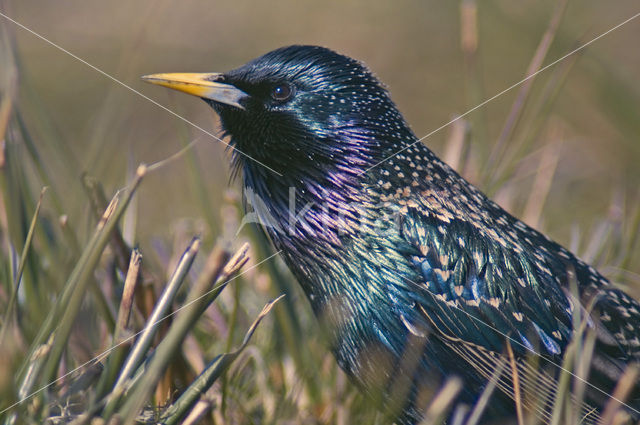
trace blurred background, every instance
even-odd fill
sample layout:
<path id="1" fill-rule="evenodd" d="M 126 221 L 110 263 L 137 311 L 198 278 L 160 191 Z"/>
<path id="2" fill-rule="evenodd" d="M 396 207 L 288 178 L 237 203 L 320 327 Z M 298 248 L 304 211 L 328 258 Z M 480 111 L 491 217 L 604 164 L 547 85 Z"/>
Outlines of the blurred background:
<path id="1" fill-rule="evenodd" d="M 8 4 L 7 12 L 19 22 L 86 61 L 210 131 L 218 129 L 212 111 L 196 99 L 141 83 L 139 77 L 147 73 L 189 71 L 197 72 L 229 70 L 273 48 L 296 43 L 324 45 L 364 61 L 388 87 L 398 105 L 419 138 L 523 78 L 559 2 L 545 1 L 484 1 L 477 9 L 477 53 L 465 53 L 461 47 L 461 2 L 411 2 L 351 1 L 304 2 L 194 1 L 79 2 L 69 1 L 43 2 L 24 0 Z M 550 225 L 544 229 L 566 245 L 570 243 L 571 228 L 575 223 L 588 230 L 596 217 L 606 216 L 614 195 L 637 201 L 640 178 L 640 135 L 639 102 L 640 50 L 636 48 L 640 24 L 631 22 L 536 78 L 531 97 L 539 98 L 552 77 L 564 79 L 551 113 L 526 154 L 538 155 L 552 136 L 561 140 L 554 149 L 558 162 L 542 219 Z M 79 165 L 113 190 L 124 182 L 127 164 L 162 160 L 182 147 L 181 139 L 201 138 L 195 149 L 207 181 L 207 195 L 212 205 L 219 204 L 229 180 L 223 145 L 12 23 L 7 30 L 15 33 L 20 65 L 20 102 L 26 121 L 46 150 L 48 132 L 54 131 L 68 146 Z M 149 178 L 140 199 L 140 213 L 148 218 L 140 222 L 139 239 L 142 244 L 150 233 L 160 237 L 157 223 L 170 223 L 178 217 L 195 215 L 198 194 L 181 189 L 188 175 L 183 161 L 177 161 Z M 615 6 L 597 1 L 569 2 L 545 61 L 545 65 L 638 12 L 636 1 L 617 1 Z M 518 91 L 513 89 L 466 117 L 479 128 L 472 128 L 472 149 L 486 155 L 496 143 Z M 65 178 L 69 200 L 76 198 L 80 183 L 67 164 L 49 163 L 57 178 Z M 437 153 L 442 154 L 449 129 L 444 129 L 424 141 Z M 567 76 L 558 72 L 572 62 Z M 563 134 L 550 136 L 551 126 Z M 534 169 L 522 177 L 531 181 Z M 526 190 L 518 195 L 526 200 Z"/>
<path id="2" fill-rule="evenodd" d="M 239 181 L 229 181 L 228 155 L 223 144 L 143 98 L 142 93 L 215 135 L 219 124 L 211 109 L 198 99 L 142 83 L 140 75 L 162 72 L 216 72 L 230 70 L 271 49 L 290 44 L 318 44 L 364 61 L 384 83 L 419 138 L 523 79 L 526 74 L 550 63 L 639 12 L 637 1 L 529 1 L 489 0 L 476 4 L 472 1 L 272 1 L 268 2 L 183 0 L 81 1 L 60 0 L 53 2 L 22 0 L 1 2 L 1 13 L 141 93 L 137 94 L 2 16 L 0 22 L 5 39 L 3 58 L 14 49 L 15 67 L 5 60 L 0 66 L 4 94 L 16 90 L 15 110 L 20 112 L 20 122 L 9 121 L 9 132 L 25 127 L 59 198 L 60 209 L 55 210 L 45 196 L 42 215 L 51 219 L 49 232 L 55 233 L 60 212 L 85 237 L 90 232 L 89 205 L 81 177 L 84 171 L 103 184 L 108 198 L 129 181 L 138 163 L 163 161 L 197 138 L 194 148 L 146 176 L 124 224 L 125 239 L 168 274 L 174 257 L 192 236 L 200 233 L 208 249 L 221 237 L 233 246 L 253 238 L 251 232 L 236 233 L 239 220 Z M 597 265 L 604 274 L 640 295 L 640 249 L 637 244 L 640 196 L 640 17 L 542 72 L 527 85 L 509 91 L 425 139 L 424 143 L 514 214 Z M 287 289 L 288 302 L 306 337 L 298 344 L 303 358 L 311 358 L 301 375 L 313 375 L 320 366 L 331 371 L 332 385 L 346 385 L 319 342 L 307 302 L 276 260 L 276 266 L 261 266 L 247 276 L 241 289 L 221 301 L 221 318 L 239 301 L 250 318 L 269 297 Z M 34 201 L 44 183 L 26 148 L 18 148 L 25 158 L 21 165 Z M 268 352 L 273 338 L 258 330 L 257 345 Z M 269 255 L 268 247 L 254 248 L 251 261 L 257 262 Z M 0 207 L 11 213 L 11 199 L 5 197 Z M 273 269 L 284 282 L 273 283 Z"/>

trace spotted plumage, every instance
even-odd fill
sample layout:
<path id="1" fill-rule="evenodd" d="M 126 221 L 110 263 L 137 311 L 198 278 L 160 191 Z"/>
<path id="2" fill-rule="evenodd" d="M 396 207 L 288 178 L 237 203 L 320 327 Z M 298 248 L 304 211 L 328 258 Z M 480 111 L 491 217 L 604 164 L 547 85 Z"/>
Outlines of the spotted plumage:
<path id="1" fill-rule="evenodd" d="M 148 77 L 154 82 L 199 95 L 215 109 L 234 148 L 233 162 L 243 181 L 247 202 L 261 221 L 268 236 L 302 286 L 322 324 L 327 328 L 331 347 L 339 364 L 369 396 L 379 401 L 402 424 L 418 423 L 431 397 L 448 376 L 461 376 L 465 385 L 456 403 L 475 404 L 490 378 L 497 379 L 498 390 L 490 404 L 484 420 L 502 420 L 515 415 L 512 365 L 517 370 L 522 386 L 523 405 L 547 421 L 564 353 L 576 335 L 596 334 L 596 340 L 585 404 L 585 423 L 595 423 L 616 382 L 628 364 L 640 361 L 640 305 L 571 253 L 504 211 L 437 157 L 415 137 L 383 87 L 363 64 L 322 47 L 293 46 L 275 50 L 231 72 L 190 77 L 189 86 L 178 86 L 171 74 Z M 640 389 L 634 389 L 625 409 L 632 416 L 640 415 Z M 538 368 L 527 360 L 533 355 L 539 356 Z"/>

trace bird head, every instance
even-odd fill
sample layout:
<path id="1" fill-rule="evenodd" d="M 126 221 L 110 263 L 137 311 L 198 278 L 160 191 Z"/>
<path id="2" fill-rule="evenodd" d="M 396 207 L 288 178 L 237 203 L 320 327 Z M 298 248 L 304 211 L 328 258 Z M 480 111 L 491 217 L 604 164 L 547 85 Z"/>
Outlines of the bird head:
<path id="1" fill-rule="evenodd" d="M 254 179 L 256 174 L 266 178 L 271 170 L 290 185 L 310 179 L 321 185 L 342 183 L 359 175 L 370 166 L 385 157 L 385 152 L 397 149 L 400 143 L 414 137 L 383 86 L 362 63 L 328 49 L 315 46 L 289 46 L 272 51 L 226 73 L 195 73 L 156 74 L 143 77 L 146 81 L 188 93 L 202 98 L 219 114 L 224 134 L 230 137 L 235 165 L 245 173 L 245 179 Z"/>

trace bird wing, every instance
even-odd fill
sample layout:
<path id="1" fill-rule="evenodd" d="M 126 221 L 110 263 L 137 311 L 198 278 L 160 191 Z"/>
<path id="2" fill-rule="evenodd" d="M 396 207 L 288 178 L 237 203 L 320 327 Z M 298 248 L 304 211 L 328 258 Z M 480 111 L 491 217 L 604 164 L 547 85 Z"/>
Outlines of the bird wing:
<path id="1" fill-rule="evenodd" d="M 601 351 L 606 353 L 615 358 L 622 358 L 633 361 L 640 362 L 640 303 L 615 287 L 610 286 L 599 288 L 589 287 L 582 295 L 593 304 L 594 316 L 596 320 L 596 328 Z"/>
<path id="2" fill-rule="evenodd" d="M 405 210 L 400 223 L 403 241 L 407 243 L 404 253 L 414 272 L 411 277 L 402 277 L 404 284 L 389 291 L 401 314 L 403 321 L 409 330 L 428 327 L 456 354 L 462 358 L 478 373 L 488 379 L 496 368 L 513 360 L 512 367 L 524 382 L 525 392 L 546 389 L 544 399 L 552 400 L 558 384 L 553 377 L 560 368 L 565 351 L 574 334 L 572 320 L 577 307 L 580 317 L 596 338 L 596 349 L 593 355 L 591 393 L 595 393 L 594 399 L 603 397 L 624 371 L 626 362 L 639 359 L 637 346 L 638 328 L 632 319 L 638 318 L 638 303 L 616 288 L 602 286 L 603 279 L 591 268 L 534 230 L 527 228 L 521 236 L 525 244 L 515 245 L 460 217 L 439 215 L 410 204 Z M 501 374 L 496 386 L 512 398 L 516 397 L 513 388 L 513 374 Z M 532 356 L 540 358 L 556 372 L 533 367 L 527 362 Z M 572 278 L 578 288 L 579 300 L 573 296 L 569 288 Z M 582 404 L 585 413 L 594 418 L 591 406 Z M 587 315 L 588 301 L 596 309 Z M 543 417 L 549 409 L 539 409 Z M 513 353 L 512 359 L 505 355 L 509 350 Z M 508 215 L 512 225 L 517 220 Z"/>
<path id="3" fill-rule="evenodd" d="M 503 352 L 507 338 L 516 353 L 522 355 L 534 352 L 558 358 L 570 340 L 572 305 L 555 278 L 558 273 L 567 274 L 563 267 L 544 258 L 532 262 L 529 251 L 507 246 L 483 234 L 469 222 L 456 218 L 449 218 L 447 222 L 433 214 L 426 214 L 418 209 L 408 209 L 402 220 L 402 234 L 410 248 L 407 255 L 415 273 L 411 279 L 406 279 L 406 296 L 400 299 L 420 308 L 429 325 L 448 335 L 495 352 Z M 413 320 L 421 320 L 420 315 L 415 314 Z"/>

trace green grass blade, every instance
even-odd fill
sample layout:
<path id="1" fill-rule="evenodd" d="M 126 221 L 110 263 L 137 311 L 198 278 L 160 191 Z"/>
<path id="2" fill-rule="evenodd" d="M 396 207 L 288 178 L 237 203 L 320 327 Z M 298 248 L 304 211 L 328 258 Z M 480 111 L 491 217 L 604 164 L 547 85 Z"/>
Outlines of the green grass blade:
<path id="1" fill-rule="evenodd" d="M 203 393 L 204 394 L 232 363 L 248 344 L 252 336 L 262 319 L 269 313 L 271 309 L 284 295 L 282 295 L 266 304 L 261 312 L 250 327 L 245 336 L 241 345 L 233 351 L 217 356 L 205 369 L 187 389 L 176 402 L 163 413 L 159 422 L 164 425 L 175 425 L 195 404 Z"/>
<path id="2" fill-rule="evenodd" d="M 60 324 L 55 327 L 55 339 L 42 378 L 45 386 L 54 380 L 58 365 L 76 317 L 79 310 L 92 274 L 94 269 L 97 264 L 119 221 L 136 191 L 146 171 L 144 166 L 140 166 L 129 191 L 123 195 L 112 213 L 107 216 L 104 222 L 99 223 L 92 245 L 83 254 L 67 283 L 65 290 L 69 292 L 61 297 L 62 304 L 57 307 L 54 319 L 60 318 L 54 321 Z"/>
<path id="3" fill-rule="evenodd" d="M 145 371 L 144 375 L 133 389 L 131 389 L 126 401 L 118 413 L 125 423 L 133 423 L 136 416 L 146 401 L 169 363 L 180 348 L 186 336 L 200 316 L 217 297 L 229 281 L 229 277 L 235 274 L 247 261 L 248 245 L 244 245 L 228 262 L 228 255 L 223 251 L 218 249 L 213 251 L 207 261 L 204 269 L 195 284 L 184 306 L 180 311 L 168 332 L 166 336 L 156 349 L 154 355 Z M 211 289 L 211 282 L 215 282 L 215 286 Z"/>
<path id="4" fill-rule="evenodd" d="M 121 370 L 120 375 L 115 385 L 114 391 L 123 386 L 125 381 L 130 377 L 132 372 L 139 366 L 152 343 L 152 341 L 159 329 L 157 325 L 160 321 L 164 319 L 187 275 L 199 250 L 200 244 L 200 240 L 195 238 L 187 248 L 176 268 L 173 275 L 166 286 L 151 315 L 148 319 L 147 324 L 138 339 L 131 351 L 130 355 Z"/>
<path id="5" fill-rule="evenodd" d="M 24 268 L 29 250 L 31 246 L 36 225 L 46 187 L 42 189 L 27 235 L 20 258 L 18 268 L 13 280 L 13 286 L 10 298 L 5 313 L 2 324 L 2 328 L 0 332 L 0 344 L 4 345 L 4 340 L 8 328 L 12 321 L 12 316 Z"/>

